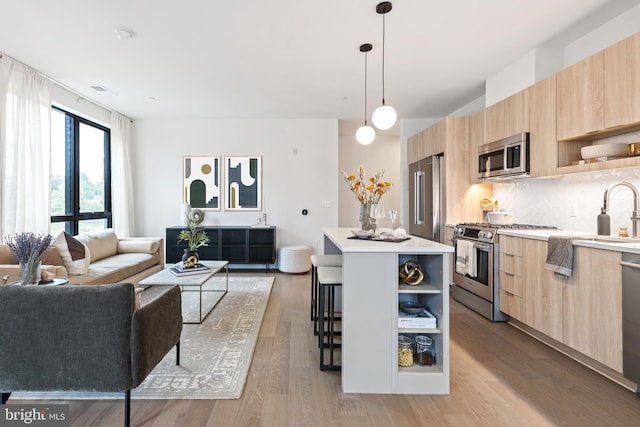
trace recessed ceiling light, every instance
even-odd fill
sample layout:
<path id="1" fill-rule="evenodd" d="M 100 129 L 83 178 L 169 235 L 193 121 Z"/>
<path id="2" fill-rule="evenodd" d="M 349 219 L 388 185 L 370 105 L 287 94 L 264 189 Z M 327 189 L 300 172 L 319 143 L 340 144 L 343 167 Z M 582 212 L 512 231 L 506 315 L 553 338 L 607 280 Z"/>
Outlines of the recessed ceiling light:
<path id="1" fill-rule="evenodd" d="M 115 33 L 115 34 L 118 39 L 130 39 L 134 37 L 135 37 L 135 32 L 132 30 L 128 28 L 124 27 L 118 27 L 114 29 Z"/>

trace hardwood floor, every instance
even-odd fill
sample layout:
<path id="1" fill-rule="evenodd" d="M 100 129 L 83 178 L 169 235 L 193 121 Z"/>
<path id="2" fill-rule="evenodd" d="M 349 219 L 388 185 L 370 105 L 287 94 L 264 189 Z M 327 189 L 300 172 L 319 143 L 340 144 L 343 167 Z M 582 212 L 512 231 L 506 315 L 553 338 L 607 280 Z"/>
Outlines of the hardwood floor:
<path id="1" fill-rule="evenodd" d="M 168 400 L 162 401 L 132 400 L 132 426 L 221 426 L 225 427 L 248 426 L 385 426 L 626 426 L 640 425 L 640 397 L 552 349 L 505 323 L 492 323 L 452 300 L 451 313 L 451 394 L 442 396 L 342 394 L 339 372 L 320 372 L 317 346 L 309 316 L 309 275 L 290 275 L 271 272 L 276 278 L 242 398 L 237 400 L 200 401 L 194 400 Z M 72 427 L 121 426 L 123 422 L 123 401 L 72 401 L 71 406 Z"/>

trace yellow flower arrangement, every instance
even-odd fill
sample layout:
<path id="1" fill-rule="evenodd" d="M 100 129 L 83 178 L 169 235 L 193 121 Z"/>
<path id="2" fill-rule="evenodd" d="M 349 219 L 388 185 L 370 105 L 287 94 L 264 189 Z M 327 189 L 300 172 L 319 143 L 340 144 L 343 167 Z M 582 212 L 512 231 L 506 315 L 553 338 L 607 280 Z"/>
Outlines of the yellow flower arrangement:
<path id="1" fill-rule="evenodd" d="M 388 181 L 382 179 L 384 172 L 383 170 L 366 179 L 366 172 L 363 166 L 359 166 L 357 174 L 348 174 L 342 171 L 345 180 L 349 185 L 351 191 L 355 194 L 357 199 L 362 203 L 369 204 L 378 204 L 381 197 L 395 185 Z"/>

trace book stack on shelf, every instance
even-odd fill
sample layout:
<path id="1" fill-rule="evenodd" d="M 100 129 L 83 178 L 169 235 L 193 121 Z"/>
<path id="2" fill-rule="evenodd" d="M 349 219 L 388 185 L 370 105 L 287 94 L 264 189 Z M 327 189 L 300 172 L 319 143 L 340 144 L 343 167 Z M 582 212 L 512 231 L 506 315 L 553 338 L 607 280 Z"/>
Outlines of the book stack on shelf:
<path id="1" fill-rule="evenodd" d="M 436 319 L 427 309 L 423 309 L 421 312 L 417 313 L 410 314 L 403 311 L 399 309 L 398 316 L 398 327 L 411 328 L 437 328 Z"/>
<path id="2" fill-rule="evenodd" d="M 182 264 L 179 263 L 174 266 L 170 268 L 170 271 L 173 275 L 182 277 L 183 276 L 201 274 L 207 272 L 209 269 L 209 267 L 199 263 L 194 266 L 190 267 L 186 267 Z"/>

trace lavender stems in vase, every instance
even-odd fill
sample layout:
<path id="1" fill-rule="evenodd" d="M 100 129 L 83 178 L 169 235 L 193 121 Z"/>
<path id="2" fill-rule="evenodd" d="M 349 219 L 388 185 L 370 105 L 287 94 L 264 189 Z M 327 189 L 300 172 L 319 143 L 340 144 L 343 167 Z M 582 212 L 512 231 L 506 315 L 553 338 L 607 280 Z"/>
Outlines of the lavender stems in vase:
<path id="1" fill-rule="evenodd" d="M 5 238 L 5 243 L 16 257 L 21 268 L 21 274 L 20 281 L 21 285 L 38 284 L 40 281 L 42 256 L 47 249 L 51 246 L 53 239 L 51 235 L 47 234 L 38 234 L 30 232 L 25 232 L 12 235 Z"/>

